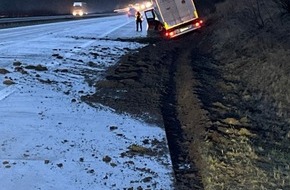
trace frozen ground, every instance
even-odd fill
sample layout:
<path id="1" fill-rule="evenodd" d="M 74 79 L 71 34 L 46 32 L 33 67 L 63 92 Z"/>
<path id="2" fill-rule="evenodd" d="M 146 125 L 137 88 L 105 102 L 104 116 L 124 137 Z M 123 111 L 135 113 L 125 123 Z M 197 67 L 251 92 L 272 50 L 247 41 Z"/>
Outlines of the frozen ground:
<path id="1" fill-rule="evenodd" d="M 93 93 L 95 90 L 91 81 L 97 81 L 108 67 L 115 64 L 121 55 L 144 46 L 140 44 L 107 40 L 96 40 L 113 35 L 116 39 L 119 29 L 124 34 L 124 27 L 129 26 L 127 33 L 134 37 L 142 37 L 143 33 L 130 32 L 133 22 L 122 16 L 108 18 L 92 19 L 88 20 L 2 30 L 0 32 L 0 80 L 4 82 L 0 86 L 0 170 L 1 190 L 39 189 L 44 190 L 83 189 L 87 190 L 140 188 L 147 189 L 173 189 L 173 183 L 172 166 L 168 150 L 165 132 L 163 126 L 151 125 L 127 115 L 118 115 L 110 108 L 100 105 L 87 105 L 80 100 L 81 95 Z"/>

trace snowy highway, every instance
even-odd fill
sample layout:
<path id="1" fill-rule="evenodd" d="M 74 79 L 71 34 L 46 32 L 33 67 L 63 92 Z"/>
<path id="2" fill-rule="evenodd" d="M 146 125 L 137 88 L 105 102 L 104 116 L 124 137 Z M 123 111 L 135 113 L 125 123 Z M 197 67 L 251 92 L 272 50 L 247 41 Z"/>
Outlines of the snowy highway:
<path id="1" fill-rule="evenodd" d="M 74 190 L 138 189 L 173 189 L 174 176 L 165 133 L 163 126 L 149 124 L 126 115 L 118 115 L 110 108 L 99 105 L 88 105 L 80 100 L 80 96 L 96 92 L 93 83 L 102 78 L 105 71 L 111 66 L 117 63 L 120 57 L 130 51 L 136 51 L 145 45 L 140 43 L 119 41 L 118 38 L 125 38 L 146 37 L 146 32 L 136 32 L 134 19 L 122 15 L 116 16 L 20 27 L 0 30 L 0 170 L 1 190 L 61 190 L 65 189 Z M 156 152 L 155 156 L 144 154 L 144 150 Z M 155 146 L 158 141 L 162 146 Z M 142 28 L 146 28 L 145 22 Z M 143 154 L 138 154 L 139 150 Z"/>

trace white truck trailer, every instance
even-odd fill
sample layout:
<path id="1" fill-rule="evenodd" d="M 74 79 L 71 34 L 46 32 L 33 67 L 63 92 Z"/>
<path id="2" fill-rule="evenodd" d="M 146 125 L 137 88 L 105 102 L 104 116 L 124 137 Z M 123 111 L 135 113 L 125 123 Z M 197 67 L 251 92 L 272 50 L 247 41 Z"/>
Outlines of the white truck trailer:
<path id="1" fill-rule="evenodd" d="M 199 17 L 193 0 L 152 0 L 153 7 L 144 11 L 145 15 L 148 25 L 148 31 L 156 31 L 168 38 L 173 38 L 178 36 L 200 28 L 202 26 L 203 22 Z"/>

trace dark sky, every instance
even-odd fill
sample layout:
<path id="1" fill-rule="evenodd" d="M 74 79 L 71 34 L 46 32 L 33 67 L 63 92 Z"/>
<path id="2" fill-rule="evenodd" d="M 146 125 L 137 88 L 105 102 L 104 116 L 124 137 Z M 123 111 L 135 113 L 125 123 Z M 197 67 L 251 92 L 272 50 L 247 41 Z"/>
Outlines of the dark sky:
<path id="1" fill-rule="evenodd" d="M 11 13 L 15 14 L 20 13 L 30 13 L 39 14 L 44 13 L 42 14 L 48 13 L 46 14 L 53 13 L 62 14 L 69 13 L 72 5 L 74 1 L 79 1 L 77 0 L 0 0 L 0 15 L 4 13 Z M 123 6 L 129 3 L 132 0 L 83 0 L 85 1 L 82 1 L 87 3 L 92 12 L 101 12 L 112 11 L 112 10 Z"/>

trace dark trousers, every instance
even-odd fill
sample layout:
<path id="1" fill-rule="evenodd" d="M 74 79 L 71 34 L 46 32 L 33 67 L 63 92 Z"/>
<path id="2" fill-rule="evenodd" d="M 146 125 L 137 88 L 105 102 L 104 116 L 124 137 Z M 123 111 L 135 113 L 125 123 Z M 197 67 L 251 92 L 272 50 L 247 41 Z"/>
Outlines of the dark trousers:
<path id="1" fill-rule="evenodd" d="M 136 31 L 139 31 L 139 25 L 140 27 L 140 31 L 142 31 L 142 21 L 138 21 L 137 19 L 136 24 Z"/>

